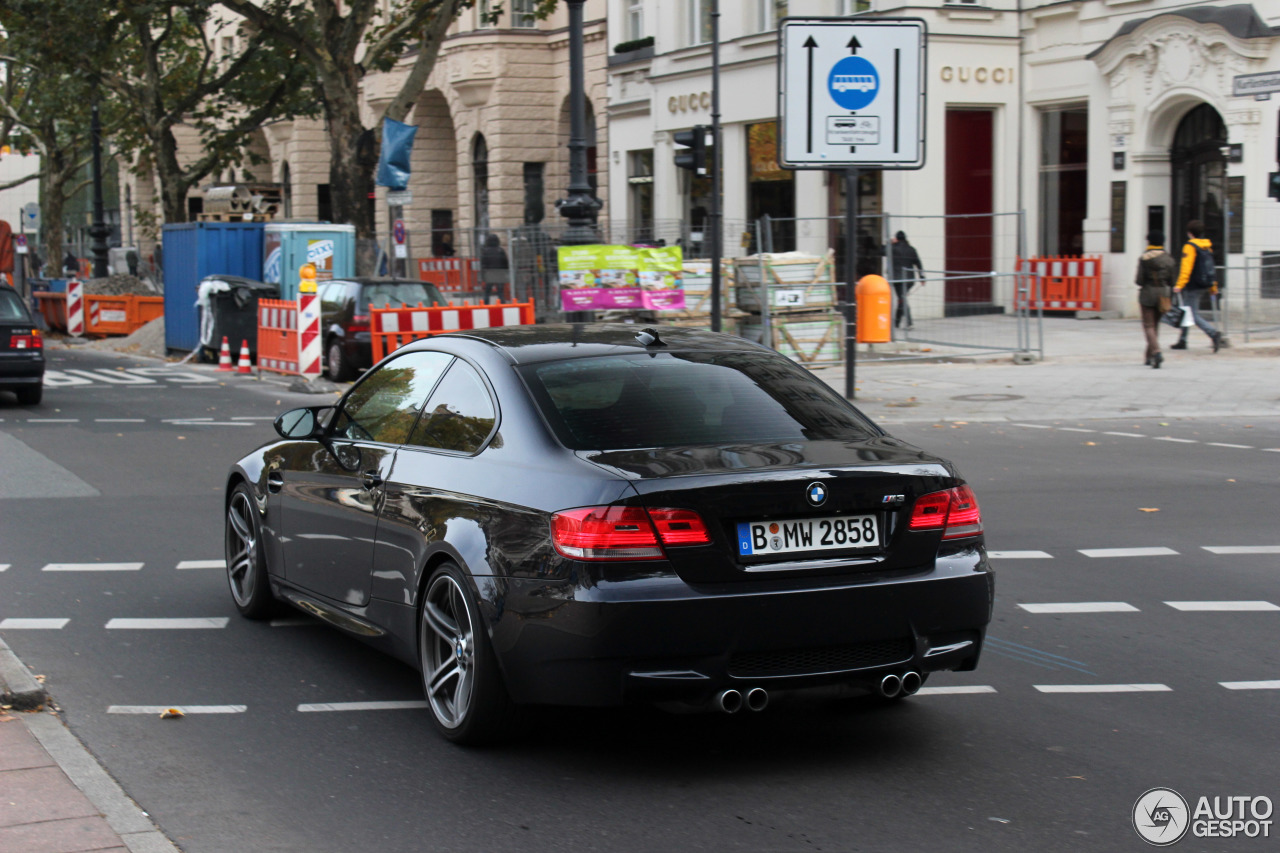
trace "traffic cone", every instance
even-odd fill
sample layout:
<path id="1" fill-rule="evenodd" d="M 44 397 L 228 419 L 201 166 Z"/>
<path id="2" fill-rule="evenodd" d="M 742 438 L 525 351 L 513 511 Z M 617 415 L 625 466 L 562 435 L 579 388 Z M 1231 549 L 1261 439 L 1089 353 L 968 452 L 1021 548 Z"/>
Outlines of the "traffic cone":
<path id="1" fill-rule="evenodd" d="M 217 369 L 220 372 L 232 372 L 232 366 L 231 357 L 227 338 L 225 335 L 222 339 L 219 358 L 219 365 Z"/>
<path id="2" fill-rule="evenodd" d="M 240 349 L 236 372 L 243 374 L 247 374 L 251 373 L 251 366 L 249 350 L 246 339 L 242 339 L 242 345 Z"/>

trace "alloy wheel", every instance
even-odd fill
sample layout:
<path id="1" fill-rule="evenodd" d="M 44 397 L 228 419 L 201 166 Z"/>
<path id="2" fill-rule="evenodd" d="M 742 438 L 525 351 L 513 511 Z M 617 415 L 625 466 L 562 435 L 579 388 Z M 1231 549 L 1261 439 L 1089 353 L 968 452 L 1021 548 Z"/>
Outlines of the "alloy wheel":
<path id="1" fill-rule="evenodd" d="M 420 636 L 424 684 L 428 700 L 437 719 L 446 728 L 456 728 L 464 722 L 471 707 L 475 686 L 475 622 L 465 594 L 452 576 L 443 573 L 430 584 L 424 603 Z"/>
<path id="2" fill-rule="evenodd" d="M 237 605 L 242 608 L 249 607 L 259 580 L 258 573 L 258 540 L 255 517 L 255 510 L 249 497 L 244 491 L 237 490 L 228 505 L 225 544 L 227 574 L 232 595 Z"/>

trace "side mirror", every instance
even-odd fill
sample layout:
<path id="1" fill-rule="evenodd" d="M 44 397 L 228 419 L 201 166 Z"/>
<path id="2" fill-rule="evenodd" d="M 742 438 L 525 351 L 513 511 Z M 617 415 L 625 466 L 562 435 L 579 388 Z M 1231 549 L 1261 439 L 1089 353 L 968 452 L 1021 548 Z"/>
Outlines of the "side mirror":
<path id="1" fill-rule="evenodd" d="M 278 434 L 287 439 L 302 440 L 318 438 L 322 432 L 318 413 L 330 407 L 316 407 L 312 408 L 299 408 L 287 411 L 275 419 L 273 425 Z"/>

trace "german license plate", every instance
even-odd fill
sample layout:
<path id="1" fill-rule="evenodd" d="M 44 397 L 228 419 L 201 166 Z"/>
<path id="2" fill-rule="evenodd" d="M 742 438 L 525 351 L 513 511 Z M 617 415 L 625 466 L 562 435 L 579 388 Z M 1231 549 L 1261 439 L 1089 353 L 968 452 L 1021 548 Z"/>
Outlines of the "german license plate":
<path id="1" fill-rule="evenodd" d="M 753 556 L 833 550 L 869 549 L 878 547 L 880 539 L 877 518 L 873 515 L 858 515 L 738 523 L 737 528 L 739 556 Z"/>

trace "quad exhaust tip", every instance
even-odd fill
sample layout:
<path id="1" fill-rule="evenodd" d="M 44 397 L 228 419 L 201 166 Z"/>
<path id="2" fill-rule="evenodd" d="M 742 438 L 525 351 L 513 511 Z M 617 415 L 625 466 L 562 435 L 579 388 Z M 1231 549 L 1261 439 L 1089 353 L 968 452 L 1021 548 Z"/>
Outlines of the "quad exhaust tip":
<path id="1" fill-rule="evenodd" d="M 884 676 L 879 685 L 879 690 L 882 696 L 886 698 L 895 698 L 901 693 L 903 683 L 902 678 L 892 673 Z"/>
<path id="2" fill-rule="evenodd" d="M 910 696 L 915 694 L 921 687 L 923 680 L 921 675 L 914 671 L 907 671 L 901 678 L 901 694 L 904 696 Z"/>
<path id="3" fill-rule="evenodd" d="M 747 691 L 745 698 L 746 705 L 748 709 L 754 712 L 759 712 L 764 710 L 767 706 L 769 702 L 769 696 L 767 691 L 760 687 L 754 687 Z"/>
<path id="4" fill-rule="evenodd" d="M 727 714 L 734 714 L 742 709 L 744 702 L 742 694 L 737 689 L 730 689 L 722 691 L 715 696 L 713 703 L 715 708 Z"/>

